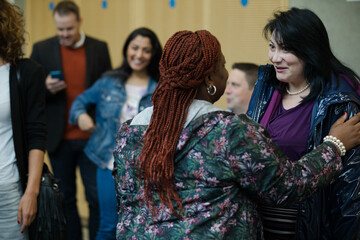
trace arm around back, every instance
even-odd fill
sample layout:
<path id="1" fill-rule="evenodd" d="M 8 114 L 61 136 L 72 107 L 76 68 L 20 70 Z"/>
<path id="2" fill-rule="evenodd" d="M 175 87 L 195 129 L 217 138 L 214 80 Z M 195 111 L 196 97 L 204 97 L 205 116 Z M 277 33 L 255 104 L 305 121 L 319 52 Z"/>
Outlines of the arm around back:
<path id="1" fill-rule="evenodd" d="M 327 185 L 333 179 L 340 174 L 342 166 L 341 160 L 339 153 L 334 145 L 330 143 L 323 143 L 315 150 L 302 157 L 299 161 L 293 162 L 287 158 L 285 154 L 280 149 L 270 138 L 269 134 L 264 127 L 242 116 L 239 121 L 234 121 L 230 127 L 236 134 L 238 141 L 229 141 L 229 159 L 237 159 L 232 164 L 234 171 L 238 177 L 238 181 L 241 187 L 255 197 L 262 201 L 277 205 L 288 205 L 305 198 L 317 190 L 317 188 Z"/>

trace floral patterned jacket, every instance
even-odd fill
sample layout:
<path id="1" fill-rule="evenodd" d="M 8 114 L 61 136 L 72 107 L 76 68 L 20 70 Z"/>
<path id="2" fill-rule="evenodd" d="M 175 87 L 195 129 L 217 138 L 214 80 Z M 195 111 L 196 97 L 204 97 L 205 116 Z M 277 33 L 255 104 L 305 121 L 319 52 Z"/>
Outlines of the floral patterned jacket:
<path id="1" fill-rule="evenodd" d="M 138 177 L 136 161 L 142 145 L 137 145 L 147 128 L 147 125 L 129 125 L 128 121 L 120 127 L 114 152 L 115 160 L 115 167 L 113 173 L 116 184 L 119 217 L 116 234 L 118 239 L 235 239 L 263 239 L 261 222 L 257 210 L 257 202 L 262 201 L 279 205 L 290 204 L 311 194 L 319 187 L 326 185 L 336 176 L 342 168 L 341 159 L 335 147 L 330 143 L 323 143 L 314 151 L 306 155 L 296 163 L 291 162 L 270 139 L 267 130 L 244 115 L 238 116 L 228 112 L 218 111 L 205 114 L 192 121 L 182 132 L 177 147 L 175 155 L 175 183 L 177 192 L 182 200 L 183 208 L 182 219 L 177 219 L 166 206 L 160 203 L 157 195 L 154 191 L 156 217 L 152 217 L 144 198 L 143 186 Z"/>

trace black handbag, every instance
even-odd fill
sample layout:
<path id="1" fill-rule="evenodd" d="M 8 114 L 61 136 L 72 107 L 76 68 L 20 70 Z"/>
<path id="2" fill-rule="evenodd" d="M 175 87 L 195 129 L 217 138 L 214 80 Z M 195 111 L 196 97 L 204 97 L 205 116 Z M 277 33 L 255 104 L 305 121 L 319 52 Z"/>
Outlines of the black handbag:
<path id="1" fill-rule="evenodd" d="M 30 240 L 62 240 L 66 239 L 66 225 L 65 204 L 64 195 L 61 189 L 60 183 L 60 179 L 55 178 L 53 174 L 50 171 L 45 162 L 43 168 L 40 185 L 38 198 L 37 199 L 37 207 L 38 211 L 35 220 L 31 224 L 29 228 L 29 236 Z M 22 111 L 24 103 L 21 93 L 21 78 L 20 71 L 19 67 L 16 67 L 16 75 L 18 82 L 18 90 L 20 101 L 20 111 L 22 115 L 23 113 Z"/>
<path id="2" fill-rule="evenodd" d="M 38 204 L 38 210 L 36 218 L 30 226 L 29 231 L 29 235 L 31 240 L 62 240 L 66 239 L 66 223 L 65 208 L 64 197 L 63 193 L 60 188 L 60 180 L 54 177 L 48 168 L 48 166 L 44 163 L 39 192 L 37 204 Z"/>

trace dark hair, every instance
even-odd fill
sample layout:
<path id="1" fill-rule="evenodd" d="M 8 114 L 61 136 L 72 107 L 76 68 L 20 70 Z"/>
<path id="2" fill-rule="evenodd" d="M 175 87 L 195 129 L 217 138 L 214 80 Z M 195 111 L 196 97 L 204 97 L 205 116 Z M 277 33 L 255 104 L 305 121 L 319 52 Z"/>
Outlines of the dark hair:
<path id="1" fill-rule="evenodd" d="M 245 74 L 245 78 L 248 84 L 249 88 L 249 90 L 252 90 L 254 87 L 255 83 L 257 79 L 258 73 L 258 65 L 251 63 L 235 63 L 232 65 L 232 69 L 237 69 L 244 72 Z"/>
<path id="2" fill-rule="evenodd" d="M 209 32 L 205 30 L 195 32 L 187 31 L 181 31 L 174 34 L 166 43 L 164 49 L 160 62 L 160 80 L 152 97 L 152 101 L 154 105 L 151 120 L 146 132 L 142 139 L 143 145 L 138 161 L 140 162 L 139 178 L 144 182 L 144 189 L 147 204 L 153 215 L 155 213 L 154 204 L 154 199 L 152 195 L 152 188 L 158 193 L 161 202 L 170 208 L 171 212 L 178 217 L 180 217 L 182 206 L 181 201 L 175 189 L 174 182 L 174 159 L 176 146 L 185 122 L 189 107 L 196 96 L 199 88 L 207 76 L 216 69 L 217 64 L 221 51 L 221 46 L 217 39 Z M 179 211 L 175 211 L 173 200 L 176 205 Z"/>
<path id="3" fill-rule="evenodd" d="M 79 22 L 80 18 L 80 14 L 79 7 L 72 1 L 60 1 L 56 6 L 53 11 L 53 14 L 57 13 L 61 16 L 67 15 L 70 13 L 74 13 L 76 16 L 76 18 Z"/>
<path id="4" fill-rule="evenodd" d="M 147 67 L 147 72 L 155 81 L 159 81 L 159 63 L 162 53 L 162 47 L 155 33 L 151 30 L 145 27 L 141 27 L 136 29 L 132 32 L 130 34 L 127 38 L 123 47 L 123 61 L 120 67 L 106 74 L 111 76 L 118 77 L 125 80 L 129 77 L 132 72 L 132 70 L 128 62 L 127 57 L 127 50 L 130 43 L 135 38 L 140 35 L 141 36 L 149 38 L 152 46 L 152 50 L 150 63 Z"/>
<path id="5" fill-rule="evenodd" d="M 17 6 L 8 2 L 7 0 L 0 0 L 0 55 L 2 59 L 6 62 L 13 63 L 20 58 L 23 57 L 23 51 L 22 47 L 25 42 L 24 34 L 25 34 L 23 14 L 21 9 Z"/>
<path id="6" fill-rule="evenodd" d="M 331 82 L 332 74 L 335 74 L 337 81 L 337 87 L 339 84 L 339 74 L 343 74 L 348 77 L 357 89 L 359 82 L 359 76 L 353 71 L 341 63 L 332 53 L 327 32 L 325 27 L 320 18 L 313 12 L 307 9 L 291 8 L 290 10 L 282 12 L 276 12 L 273 19 L 268 22 L 263 31 L 265 36 L 269 41 L 271 33 L 274 33 L 277 44 L 293 53 L 305 63 L 304 74 L 305 79 L 310 83 L 311 89 L 310 94 L 302 100 L 305 102 L 315 98 L 322 92 L 326 84 Z M 278 87 L 279 82 L 273 79 L 272 84 Z"/>

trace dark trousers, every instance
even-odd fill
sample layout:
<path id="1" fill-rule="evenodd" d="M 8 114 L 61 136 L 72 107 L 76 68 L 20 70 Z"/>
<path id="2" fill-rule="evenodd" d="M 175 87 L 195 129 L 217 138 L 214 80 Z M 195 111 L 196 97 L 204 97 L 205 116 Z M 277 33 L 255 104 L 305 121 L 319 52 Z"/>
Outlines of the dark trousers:
<path id="1" fill-rule="evenodd" d="M 67 240 L 81 240 L 82 236 L 80 219 L 76 203 L 77 202 L 76 195 L 76 167 L 79 167 L 85 190 L 86 199 L 89 205 L 89 234 L 91 240 L 95 239 L 99 224 L 99 206 L 97 192 L 97 183 L 96 179 L 97 167 L 94 163 L 90 161 L 84 153 L 83 150 L 88 140 L 67 140 L 61 142 L 56 152 L 49 154 L 51 163 L 55 176 L 61 179 L 61 185 L 63 189 L 65 197 L 65 207 L 67 218 Z"/>

